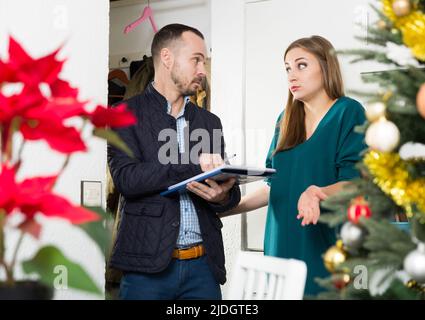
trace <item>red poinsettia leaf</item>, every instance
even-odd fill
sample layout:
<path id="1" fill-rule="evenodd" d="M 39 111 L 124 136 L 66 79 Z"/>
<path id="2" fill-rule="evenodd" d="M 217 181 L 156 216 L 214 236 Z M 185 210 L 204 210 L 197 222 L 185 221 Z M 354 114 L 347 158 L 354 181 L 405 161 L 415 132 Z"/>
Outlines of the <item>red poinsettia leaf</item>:
<path id="1" fill-rule="evenodd" d="M 84 108 L 86 102 L 81 102 L 73 98 L 57 98 L 48 102 L 45 111 L 49 113 L 53 113 L 58 119 L 62 120 L 67 119 L 71 117 L 85 115 L 86 112 Z"/>
<path id="2" fill-rule="evenodd" d="M 10 69 L 10 68 L 7 64 L 0 60 L 0 84 L 3 82 L 12 82 L 13 80 L 13 74 Z"/>
<path id="3" fill-rule="evenodd" d="M 42 229 L 40 224 L 36 221 L 33 219 L 25 219 L 18 227 L 22 232 L 27 233 L 31 235 L 35 238 L 38 239 L 40 238 L 41 230 Z"/>
<path id="4" fill-rule="evenodd" d="M 11 36 L 9 38 L 9 50 L 8 50 L 10 62 L 14 64 L 19 65 L 34 61 L 26 52 L 18 42 Z"/>
<path id="5" fill-rule="evenodd" d="M 56 80 L 63 66 L 64 61 L 58 61 L 55 57 L 60 49 L 55 50 L 53 53 L 38 59 L 33 59 L 12 36 L 10 37 L 9 46 L 9 67 L 14 74 L 13 79 L 15 81 L 21 81 L 28 85 L 37 87 L 41 83 L 46 83 L 51 84 Z"/>
<path id="6" fill-rule="evenodd" d="M 13 107 L 11 106 L 10 99 L 10 98 L 5 97 L 0 91 L 0 121 L 3 125 L 4 122 L 10 121 L 11 118 L 13 114 Z"/>
<path id="7" fill-rule="evenodd" d="M 54 97 L 62 97 L 66 98 L 70 97 L 73 98 L 77 98 L 78 94 L 78 89 L 74 88 L 70 86 L 69 82 L 65 81 L 61 79 L 56 79 L 56 80 L 52 82 L 50 86 L 52 95 Z"/>
<path id="8" fill-rule="evenodd" d="M 60 48 L 48 55 L 37 60 L 33 70 L 37 72 L 38 78 L 38 82 L 43 82 L 51 84 L 58 80 L 58 76 L 62 69 L 63 65 L 65 61 L 60 61 L 55 59 L 55 57 L 60 50 Z M 32 78 L 37 79 L 37 76 Z"/>
<path id="9" fill-rule="evenodd" d="M 17 190 L 17 186 L 15 180 L 15 172 L 14 168 L 11 168 L 3 164 L 1 168 L 0 177 L 0 208 L 5 209 L 8 214 L 14 209 L 14 198 Z"/>
<path id="10" fill-rule="evenodd" d="M 24 195 L 25 196 L 30 196 L 31 194 L 42 193 L 49 193 L 54 185 L 57 179 L 57 175 L 53 176 L 43 177 L 38 177 L 26 179 L 19 184 L 20 193 Z"/>
<path id="11" fill-rule="evenodd" d="M 44 119 L 35 125 L 32 126 L 27 123 L 23 124 L 20 129 L 25 140 L 45 140 L 51 148 L 62 153 L 68 154 L 79 151 L 86 151 L 87 149 L 82 139 L 79 131 L 73 127 L 67 127 L 59 123 L 50 123 Z"/>
<path id="12" fill-rule="evenodd" d="M 42 110 L 44 107 L 47 101 L 40 93 L 35 90 L 24 89 L 21 93 L 17 95 L 13 95 L 9 97 L 4 97 L 0 92 L 0 120 L 2 127 L 3 134 L 2 139 L 2 146 L 4 151 L 8 137 L 10 133 L 9 129 L 13 121 L 17 119 L 19 120 L 19 123 L 14 122 L 16 123 L 13 125 L 17 125 L 16 129 L 19 129 L 19 125 L 23 122 L 29 117 L 28 114 L 31 114 L 32 110 Z"/>
<path id="13" fill-rule="evenodd" d="M 34 87 L 29 87 L 25 86 L 21 93 L 11 98 L 13 103 L 14 109 L 16 113 L 24 117 L 24 118 L 29 116 L 25 113 L 34 110 L 42 110 L 46 105 L 48 101 L 41 93 L 39 89 Z"/>
<path id="14" fill-rule="evenodd" d="M 136 123 L 136 117 L 131 111 L 127 110 L 126 104 L 120 104 L 119 106 L 112 108 L 106 108 L 101 106 L 97 106 L 93 112 L 89 114 L 89 117 L 94 126 L 98 128 L 107 127 L 123 127 L 132 125 Z"/>
<path id="15" fill-rule="evenodd" d="M 101 217 L 95 213 L 89 210 L 82 207 L 72 205 L 68 200 L 62 197 L 53 194 L 49 194 L 44 196 L 41 202 L 39 207 L 39 211 L 46 216 L 53 217 L 58 217 L 63 218 L 69 221 L 74 224 L 78 224 L 100 220 Z"/>
<path id="16" fill-rule="evenodd" d="M 39 177 L 26 179 L 22 182 L 17 185 L 14 195 L 14 206 L 20 209 L 21 212 L 25 213 L 28 219 L 32 219 L 35 213 L 39 211 L 39 207 L 42 200 L 45 195 L 49 194 L 58 176 L 51 176 L 49 177 Z"/>
<path id="17" fill-rule="evenodd" d="M 7 146 L 7 142 L 9 138 L 10 127 L 10 123 L 5 123 L 3 124 L 2 124 L 0 132 L 1 151 L 1 152 L 5 152 L 7 150 L 5 150 Z"/>
<path id="18" fill-rule="evenodd" d="M 10 103 L 9 99 L 7 98 L 0 92 L 0 138 L 1 152 L 5 152 L 5 150 L 9 136 L 10 128 L 10 123 L 13 117 L 12 116 L 13 112 Z"/>

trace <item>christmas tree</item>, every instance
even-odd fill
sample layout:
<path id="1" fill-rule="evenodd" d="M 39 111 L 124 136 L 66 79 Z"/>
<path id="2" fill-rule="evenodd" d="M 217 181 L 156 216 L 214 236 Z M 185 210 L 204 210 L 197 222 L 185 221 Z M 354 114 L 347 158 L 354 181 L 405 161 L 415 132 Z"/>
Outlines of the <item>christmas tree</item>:
<path id="1" fill-rule="evenodd" d="M 403 150 L 409 143 L 411 150 L 425 143 L 425 0 L 382 0 L 371 6 L 378 14 L 378 20 L 368 29 L 367 42 L 371 44 L 370 49 L 350 50 L 342 53 L 354 57 L 353 63 L 367 60 L 389 65 L 386 71 L 362 74 L 364 83 L 377 83 L 383 91 L 374 93 L 360 92 L 367 102 L 366 107 L 367 123 L 355 129 L 364 133 L 369 148 L 362 153 L 362 159 L 358 166 L 362 176 L 347 185 L 342 192 L 324 201 L 321 206 L 331 212 L 321 214 L 321 221 L 339 229 L 339 241 L 323 255 L 325 265 L 332 275 L 328 278 L 316 280 L 328 290 L 318 295 L 318 299 L 425 299 L 425 157 L 407 155 Z"/>

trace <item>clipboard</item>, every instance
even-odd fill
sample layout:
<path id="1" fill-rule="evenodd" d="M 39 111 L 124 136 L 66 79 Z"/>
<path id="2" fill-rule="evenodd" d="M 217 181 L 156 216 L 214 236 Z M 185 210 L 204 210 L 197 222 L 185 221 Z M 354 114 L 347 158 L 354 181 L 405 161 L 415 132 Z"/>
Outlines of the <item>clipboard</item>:
<path id="1" fill-rule="evenodd" d="M 224 165 L 214 169 L 210 171 L 204 172 L 200 174 L 168 187 L 165 191 L 161 192 L 160 195 L 163 196 L 169 195 L 177 192 L 181 192 L 186 190 L 186 185 L 193 181 L 201 182 L 207 179 L 211 179 L 220 182 L 228 180 L 230 178 L 236 178 L 238 184 L 244 184 L 260 180 L 263 180 L 272 176 L 276 173 L 276 169 L 268 168 L 262 168 L 239 166 L 228 165 Z"/>

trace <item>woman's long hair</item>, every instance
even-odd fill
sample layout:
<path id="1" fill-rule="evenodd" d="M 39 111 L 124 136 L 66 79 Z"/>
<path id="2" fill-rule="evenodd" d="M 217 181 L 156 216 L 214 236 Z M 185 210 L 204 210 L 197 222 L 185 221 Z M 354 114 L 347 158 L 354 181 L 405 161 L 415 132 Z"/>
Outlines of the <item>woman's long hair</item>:
<path id="1" fill-rule="evenodd" d="M 339 63 L 335 53 L 335 50 L 330 42 L 321 36 L 310 36 L 312 37 L 298 39 L 289 45 L 284 54 L 284 59 L 291 49 L 298 48 L 304 49 L 315 56 L 318 60 L 320 66 L 323 79 L 325 92 L 333 100 L 338 98 L 344 95 L 344 91 L 342 78 Z M 306 138 L 305 119 L 304 103 L 298 100 L 294 99 L 292 94 L 289 90 L 287 103 L 283 118 L 280 124 L 280 132 L 278 142 L 274 154 L 278 152 L 292 148 L 304 142 Z"/>

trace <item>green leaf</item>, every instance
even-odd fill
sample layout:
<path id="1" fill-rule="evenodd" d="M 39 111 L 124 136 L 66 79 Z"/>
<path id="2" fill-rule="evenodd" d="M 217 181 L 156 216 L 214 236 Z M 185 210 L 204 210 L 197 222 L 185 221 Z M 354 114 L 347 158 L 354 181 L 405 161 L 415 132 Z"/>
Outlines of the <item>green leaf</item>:
<path id="1" fill-rule="evenodd" d="M 32 259 L 24 261 L 22 265 L 24 272 L 28 274 L 35 273 L 39 276 L 39 280 L 46 285 L 53 287 L 69 287 L 100 295 L 102 292 L 97 286 L 91 278 L 81 266 L 71 261 L 62 254 L 59 249 L 53 246 L 47 246 L 40 249 L 36 255 Z"/>
<path id="2" fill-rule="evenodd" d="M 421 294 L 419 292 L 415 292 L 414 289 L 412 289 L 408 288 L 405 284 L 398 279 L 395 279 L 391 284 L 387 291 L 379 298 L 386 299 L 408 300 L 417 300 L 421 298 Z"/>
<path id="3" fill-rule="evenodd" d="M 95 212 L 103 218 L 97 221 L 81 224 L 78 225 L 98 246 L 104 255 L 108 252 L 111 241 L 111 232 L 106 228 L 105 221 L 111 217 L 103 208 L 99 207 L 85 207 L 88 209 Z"/>
<path id="4" fill-rule="evenodd" d="M 121 150 L 131 157 L 134 158 L 134 154 L 131 150 L 119 136 L 117 133 L 111 130 L 100 128 L 95 128 L 93 132 L 93 135 L 106 140 L 110 144 Z"/>
<path id="5" fill-rule="evenodd" d="M 320 214 L 319 220 L 321 223 L 325 223 L 329 225 L 330 227 L 334 227 L 339 225 L 346 221 L 346 217 L 344 215 L 338 214 L 322 214 L 321 216 Z"/>

